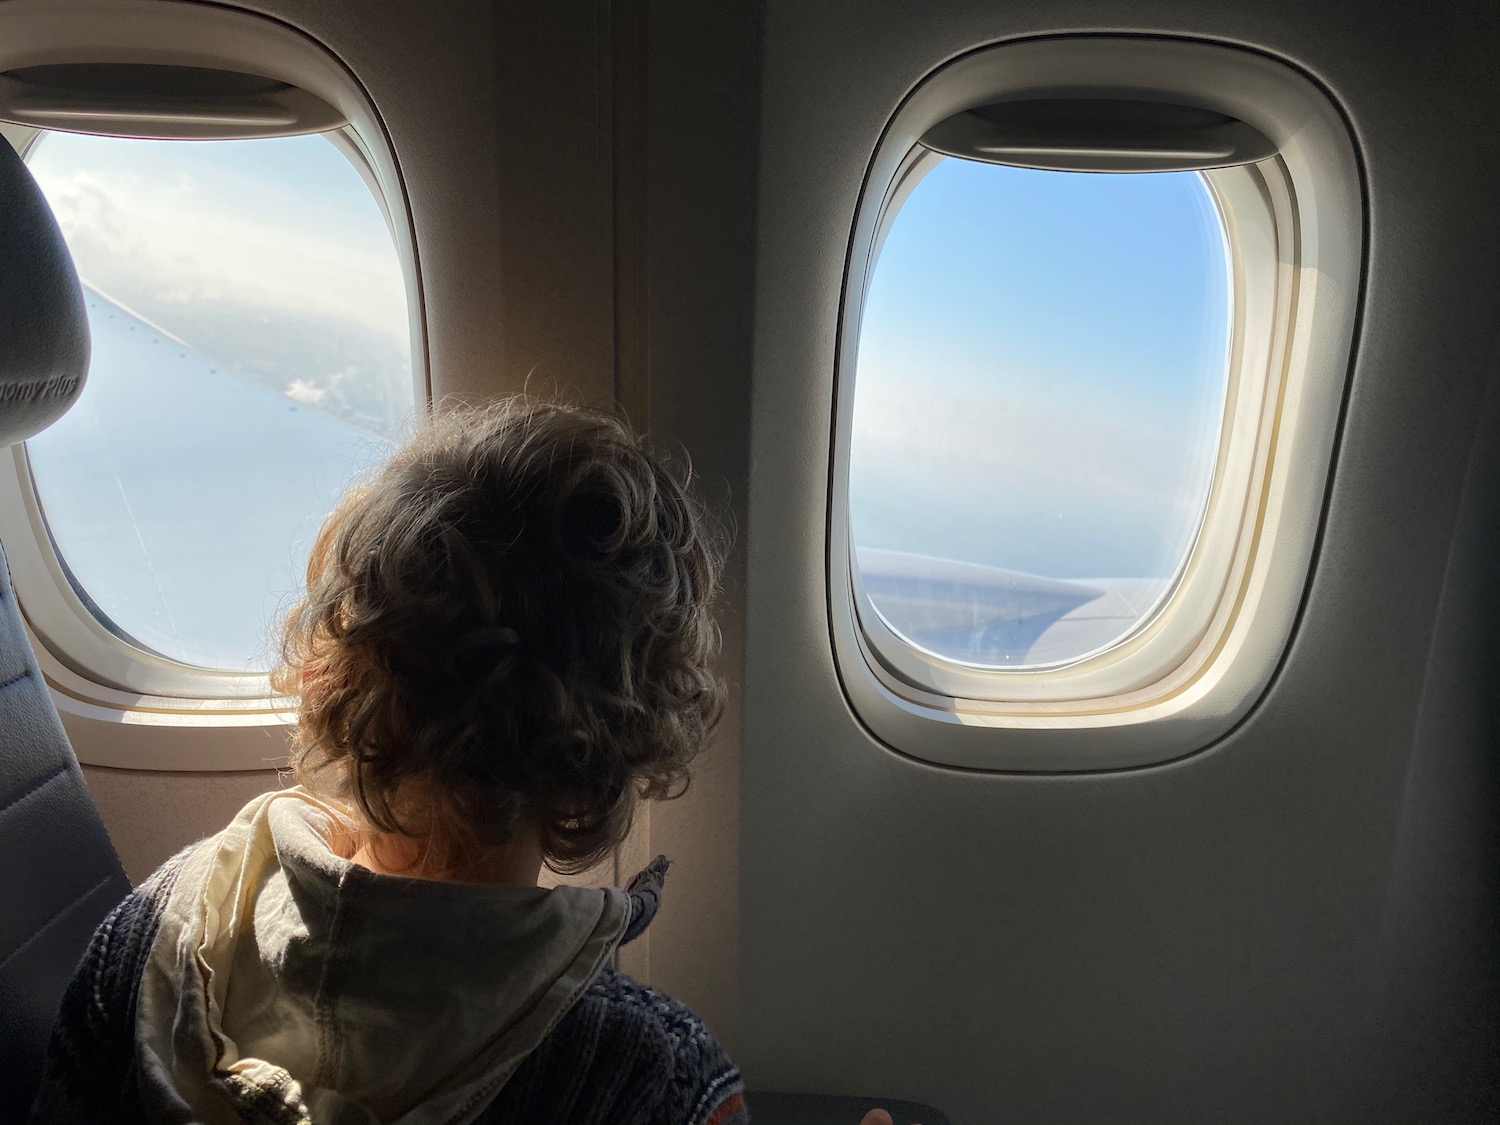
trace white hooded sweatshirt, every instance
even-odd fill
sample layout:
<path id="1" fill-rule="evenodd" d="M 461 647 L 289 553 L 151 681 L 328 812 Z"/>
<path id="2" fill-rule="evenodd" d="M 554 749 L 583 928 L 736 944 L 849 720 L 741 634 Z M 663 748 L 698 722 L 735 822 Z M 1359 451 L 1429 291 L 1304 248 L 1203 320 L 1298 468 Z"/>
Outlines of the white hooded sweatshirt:
<path id="1" fill-rule="evenodd" d="M 164 1101 L 147 1107 L 155 1120 L 231 1125 L 309 1121 L 324 1125 L 463 1125 L 481 1111 L 608 963 L 630 919 L 629 898 L 620 889 L 514 888 L 433 881 L 374 873 L 350 862 L 352 830 L 344 809 L 297 788 L 258 796 L 223 831 L 192 849 L 173 888 L 141 982 L 136 1039 L 142 1086 Z"/>

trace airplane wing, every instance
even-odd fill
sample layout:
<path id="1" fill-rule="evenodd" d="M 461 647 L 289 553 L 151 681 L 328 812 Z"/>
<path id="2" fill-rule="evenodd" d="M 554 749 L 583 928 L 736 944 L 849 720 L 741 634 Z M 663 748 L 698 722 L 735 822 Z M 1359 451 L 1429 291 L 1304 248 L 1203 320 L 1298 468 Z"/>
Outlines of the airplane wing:
<path id="1" fill-rule="evenodd" d="M 858 581 L 873 608 L 891 629 L 926 651 L 959 662 L 995 667 L 1040 665 L 1075 659 L 1117 640 L 1153 609 L 1167 585 L 1155 579 L 1111 578 L 1060 580 L 1003 568 L 903 552 L 864 548 L 856 550 Z"/>

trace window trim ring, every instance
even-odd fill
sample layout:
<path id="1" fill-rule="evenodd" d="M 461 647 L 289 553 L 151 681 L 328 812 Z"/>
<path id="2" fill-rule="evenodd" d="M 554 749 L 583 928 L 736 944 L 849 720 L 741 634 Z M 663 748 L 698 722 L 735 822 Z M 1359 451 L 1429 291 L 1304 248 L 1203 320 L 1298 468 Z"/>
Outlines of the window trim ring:
<path id="1" fill-rule="evenodd" d="M 51 549 L 21 445 L 0 452 L 0 536 L 6 544 L 19 602 L 39 662 L 84 762 L 149 769 L 264 769 L 281 754 L 268 754 L 264 735 L 248 728 L 286 726 L 296 701 L 272 693 L 267 676 L 189 666 L 129 644 L 100 624 L 77 596 Z M 0 12 L 0 26 L 7 32 L 0 54 L 0 70 L 37 61 L 72 61 L 101 58 L 148 62 L 169 55 L 199 65 L 270 70 L 338 107 L 351 124 L 326 136 L 351 163 L 372 193 L 392 234 L 406 289 L 411 343 L 413 391 L 418 414 L 429 408 L 428 346 L 418 247 L 405 182 L 387 129 L 368 92 L 344 62 L 311 36 L 274 18 L 233 9 L 161 0 L 115 0 L 107 4 L 75 6 L 76 10 L 38 9 Z M 84 746 L 106 741 L 91 734 L 80 744 L 74 721 L 156 729 L 171 745 L 148 754 L 149 764 L 137 764 L 140 748 L 98 754 Z M 242 735 L 230 731 L 222 752 L 200 756 L 165 729 L 198 730 L 229 726 L 252 738 L 237 750 Z M 24 157 L 43 130 L 0 122 L 0 135 Z M 191 41 L 191 60 L 182 55 L 181 41 Z M 76 644 L 59 646 L 58 634 L 67 634 Z"/>
<path id="2" fill-rule="evenodd" d="M 871 159 L 848 248 L 837 344 L 826 563 L 830 644 L 841 685 L 856 716 L 875 738 L 901 752 L 939 764 L 974 769 L 1031 772 L 1069 772 L 1138 767 L 1192 754 L 1233 728 L 1263 695 L 1288 646 L 1305 596 L 1326 502 L 1349 381 L 1366 248 L 1364 180 L 1348 119 L 1323 89 L 1286 63 L 1249 49 L 1200 41 L 1142 36 L 1079 35 L 1021 39 L 983 47 L 949 62 L 916 84 L 887 124 Z M 1256 529 L 1257 550 L 1244 583 L 1224 604 L 1231 620 L 1205 641 L 1206 666 L 1195 680 L 1155 699 L 1135 693 L 1090 701 L 1087 706 L 1018 708 L 1012 703 L 894 687 L 858 621 L 851 578 L 846 505 L 851 368 L 859 324 L 851 295 L 863 296 L 871 260 L 873 195 L 887 200 L 898 166 L 924 130 L 945 116 L 1025 88 L 1078 84 L 1079 74 L 1091 85 L 1131 91 L 1150 90 L 1239 117 L 1277 140 L 1293 206 L 1292 229 L 1304 257 L 1290 273 L 1293 299 L 1286 303 L 1288 373 L 1281 398 L 1294 424 L 1272 436 L 1265 465 L 1264 502 L 1243 521 Z"/>

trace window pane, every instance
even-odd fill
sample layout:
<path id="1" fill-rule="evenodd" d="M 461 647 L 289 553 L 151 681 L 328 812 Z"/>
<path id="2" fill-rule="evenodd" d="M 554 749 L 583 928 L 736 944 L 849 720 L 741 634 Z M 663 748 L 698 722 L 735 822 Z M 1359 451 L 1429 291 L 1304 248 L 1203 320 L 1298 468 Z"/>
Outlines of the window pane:
<path id="1" fill-rule="evenodd" d="M 943 158 L 917 184 L 895 218 L 873 272 L 863 312 L 856 369 L 850 475 L 850 518 L 857 570 L 873 606 L 891 628 L 924 651 L 985 667 L 1024 667 L 1073 661 L 1127 636 L 1166 596 L 1184 564 L 1204 515 L 1224 408 L 1231 301 L 1224 232 L 1204 179 L 1195 173 L 1123 174 L 1055 173 Z"/>
<path id="2" fill-rule="evenodd" d="M 312 535 L 350 477 L 383 454 L 411 417 L 414 405 L 405 286 L 395 247 L 379 207 L 359 173 L 325 136 L 217 142 L 149 141 L 52 133 L 33 150 L 29 165 L 54 209 L 84 281 L 94 353 L 85 393 L 70 414 L 26 444 L 36 485 L 55 543 L 77 585 L 112 629 L 151 650 L 193 665 L 234 670 L 264 669 L 270 662 L 270 630 L 279 608 L 300 581 Z"/>

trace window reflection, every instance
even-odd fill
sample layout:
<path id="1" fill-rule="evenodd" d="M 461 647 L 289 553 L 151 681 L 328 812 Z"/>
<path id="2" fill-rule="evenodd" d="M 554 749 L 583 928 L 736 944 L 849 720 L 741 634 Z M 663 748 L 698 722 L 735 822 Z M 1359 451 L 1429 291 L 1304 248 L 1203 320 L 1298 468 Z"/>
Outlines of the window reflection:
<path id="1" fill-rule="evenodd" d="M 856 570 L 867 597 L 888 626 L 919 648 L 949 659 L 986 667 L 1025 667 L 1069 662 L 1120 640 L 1151 614 L 1179 576 L 1203 518 L 1225 404 L 1231 287 L 1223 227 L 1203 178 L 1194 173 L 1119 175 L 1045 172 L 943 158 L 918 183 L 894 219 L 873 272 L 863 312 L 856 369 L 849 501 Z"/>
<path id="2" fill-rule="evenodd" d="M 312 534 L 351 476 L 380 457 L 411 419 L 414 403 L 405 288 L 399 260 L 380 209 L 357 171 L 324 136 L 221 142 L 145 141 L 53 133 L 42 139 L 28 162 L 59 220 L 84 282 L 94 347 L 88 383 L 77 407 L 27 445 L 34 480 L 54 541 L 76 584 L 115 631 L 154 651 L 192 665 L 237 670 L 260 670 L 270 663 L 269 626 L 300 577 Z"/>

